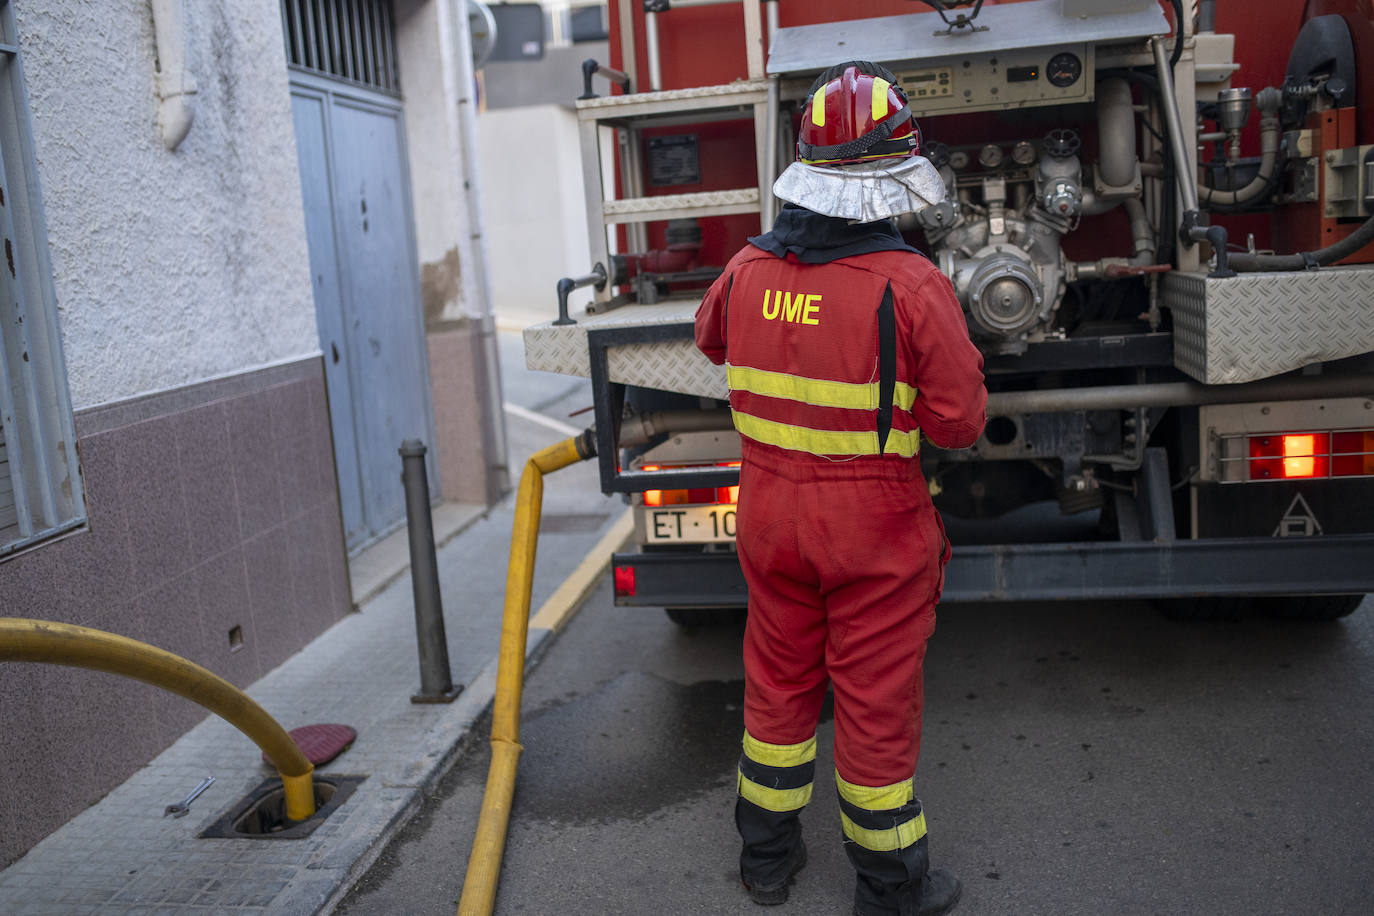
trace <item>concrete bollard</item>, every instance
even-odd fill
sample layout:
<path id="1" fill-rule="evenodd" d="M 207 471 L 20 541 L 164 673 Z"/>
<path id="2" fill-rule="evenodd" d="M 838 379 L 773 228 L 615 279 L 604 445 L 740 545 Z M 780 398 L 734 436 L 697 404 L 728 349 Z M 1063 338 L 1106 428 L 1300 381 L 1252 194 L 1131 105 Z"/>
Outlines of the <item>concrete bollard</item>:
<path id="1" fill-rule="evenodd" d="M 447 703 L 453 701 L 464 687 L 452 683 L 441 600 L 425 461 L 426 447 L 420 440 L 410 439 L 402 443 L 399 452 L 403 460 L 402 481 L 405 493 L 421 684 L 420 691 L 411 697 L 412 703 Z"/>

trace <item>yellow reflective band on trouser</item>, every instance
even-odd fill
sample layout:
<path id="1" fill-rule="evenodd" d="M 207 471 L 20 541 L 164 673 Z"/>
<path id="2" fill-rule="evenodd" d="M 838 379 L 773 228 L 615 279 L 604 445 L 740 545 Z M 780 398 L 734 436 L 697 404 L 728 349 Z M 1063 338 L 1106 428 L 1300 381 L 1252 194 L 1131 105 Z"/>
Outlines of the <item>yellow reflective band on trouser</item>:
<path id="1" fill-rule="evenodd" d="M 846 815 L 841 812 L 842 828 L 846 837 L 866 849 L 877 852 L 888 852 L 903 849 L 916 843 L 927 834 L 924 812 L 910 820 L 890 828 L 875 830 L 861 827 L 856 824 Z"/>
<path id="2" fill-rule="evenodd" d="M 806 806 L 812 798 L 813 784 L 793 789 L 778 789 L 767 787 L 749 780 L 741 773 L 737 773 L 738 794 L 746 800 L 764 809 L 776 812 L 786 812 L 800 809 Z"/>
<path id="3" fill-rule="evenodd" d="M 891 84 L 882 78 L 874 78 L 872 86 L 872 97 L 871 106 L 873 121 L 878 122 L 888 115 L 889 108 L 887 97 L 888 90 Z"/>
<path id="4" fill-rule="evenodd" d="M 823 127 L 825 123 L 825 88 L 824 86 L 817 90 L 812 99 L 812 120 L 815 126 L 819 127 Z"/>
<path id="5" fill-rule="evenodd" d="M 756 395 L 786 399 L 815 406 L 865 410 L 876 410 L 879 406 L 879 386 L 877 382 L 861 383 L 850 383 L 825 380 L 727 364 L 727 383 L 731 390 L 748 392 Z M 910 410 L 916 399 L 916 389 L 909 384 L 898 382 L 894 385 L 893 406 L 905 410 Z"/>
<path id="6" fill-rule="evenodd" d="M 770 744 L 754 738 L 746 731 L 743 740 L 743 751 L 749 759 L 763 765 L 779 768 L 795 767 L 814 760 L 816 756 L 816 740 L 814 736 L 806 741 L 797 744 L 785 745 Z"/>
<path id="7" fill-rule="evenodd" d="M 855 806 L 867 810 L 889 810 L 901 807 L 914 799 L 914 786 L 913 779 L 909 778 L 898 783 L 879 787 L 862 786 L 850 783 L 842 779 L 836 771 L 836 784 L 841 798 Z"/>
<path id="8" fill-rule="evenodd" d="M 735 428 L 741 434 L 758 442 L 789 450 L 800 451 L 820 456 L 853 456 L 878 454 L 878 439 L 876 431 L 843 431 L 819 430 L 762 419 L 737 411 L 732 411 Z M 903 457 L 914 457 L 920 450 L 920 433 L 918 429 L 905 432 L 893 429 L 889 434 L 883 454 L 894 454 Z"/>

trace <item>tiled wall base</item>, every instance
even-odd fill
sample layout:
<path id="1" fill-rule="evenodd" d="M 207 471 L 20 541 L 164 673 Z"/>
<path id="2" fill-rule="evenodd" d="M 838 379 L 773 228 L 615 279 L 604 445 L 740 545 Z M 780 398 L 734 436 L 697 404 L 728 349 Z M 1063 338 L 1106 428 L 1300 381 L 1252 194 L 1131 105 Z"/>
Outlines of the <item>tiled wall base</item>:
<path id="1" fill-rule="evenodd" d="M 506 457 L 493 455 L 494 445 L 487 424 L 501 421 L 501 417 L 486 417 L 485 367 L 480 334 L 474 325 L 441 329 L 431 328 L 426 335 L 429 358 L 441 491 L 446 501 L 491 505 L 500 499 L 507 480 L 493 465 L 504 465 Z"/>
<path id="2" fill-rule="evenodd" d="M 90 527 L 0 563 L 0 616 L 30 617 L 81 624 L 140 639 L 190 659 L 241 687 L 257 680 L 349 611 L 350 605 L 322 365 L 316 358 L 80 412 L 77 424 Z M 0 756 L 5 776 L 0 782 L 0 868 L 121 782 L 206 714 L 192 702 L 131 680 L 73 668 L 16 663 L 0 665 Z"/>

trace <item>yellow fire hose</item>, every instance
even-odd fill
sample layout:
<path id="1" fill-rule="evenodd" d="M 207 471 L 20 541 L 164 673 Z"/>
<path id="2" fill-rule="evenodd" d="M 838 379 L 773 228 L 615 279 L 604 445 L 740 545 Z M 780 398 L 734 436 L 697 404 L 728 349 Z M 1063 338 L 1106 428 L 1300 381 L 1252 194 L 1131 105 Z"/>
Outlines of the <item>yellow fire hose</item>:
<path id="1" fill-rule="evenodd" d="M 298 821 L 309 819 L 316 811 L 312 778 L 313 766 L 279 723 L 248 695 L 206 669 L 172 653 L 120 635 L 76 625 L 23 618 L 0 618 L 0 662 L 11 661 L 46 663 L 96 670 L 138 680 L 177 694 L 196 703 L 235 726 L 263 750 L 280 772 L 284 788 L 287 819 Z"/>
<path id="2" fill-rule="evenodd" d="M 532 584 L 543 492 L 543 475 L 595 455 L 591 430 L 533 454 L 522 471 L 517 497 L 511 543 L 491 735 L 492 756 L 481 812 L 459 905 L 458 916 L 489 916 L 492 912 L 507 833 L 518 761 L 523 748 L 519 743 L 519 722 Z"/>

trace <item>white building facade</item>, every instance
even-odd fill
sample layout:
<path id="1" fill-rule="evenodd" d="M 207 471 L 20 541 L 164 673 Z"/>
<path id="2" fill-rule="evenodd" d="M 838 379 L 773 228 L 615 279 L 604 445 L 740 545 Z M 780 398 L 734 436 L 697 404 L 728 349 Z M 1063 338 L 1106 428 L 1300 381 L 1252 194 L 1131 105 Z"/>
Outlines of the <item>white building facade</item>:
<path id="1" fill-rule="evenodd" d="M 0 520 L 0 615 L 79 623 L 141 639 L 190 659 L 241 686 L 258 679 L 352 609 L 347 556 L 404 522 L 396 450 L 404 437 L 430 444 L 432 491 L 452 500 L 491 504 L 506 487 L 504 448 L 480 243 L 463 177 L 473 157 L 465 154 L 465 21 L 455 0 L 111 0 L 1 1 L 0 145 L 10 289 L 0 315 Z M 4 664 L 0 668 L 0 868 L 125 778 L 205 715 L 186 700 L 113 676 L 52 666 Z"/>

